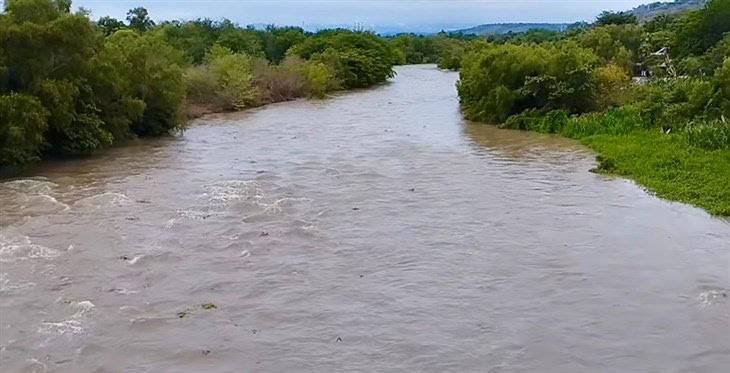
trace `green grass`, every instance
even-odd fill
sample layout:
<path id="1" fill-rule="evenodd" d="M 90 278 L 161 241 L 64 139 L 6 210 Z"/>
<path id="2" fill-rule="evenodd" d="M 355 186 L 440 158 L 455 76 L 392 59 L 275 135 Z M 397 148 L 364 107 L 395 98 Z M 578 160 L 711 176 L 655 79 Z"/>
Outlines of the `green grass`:
<path id="1" fill-rule="evenodd" d="M 527 112 L 510 117 L 501 127 L 556 134 L 579 140 L 597 152 L 600 164 L 596 171 L 625 177 L 635 181 L 659 197 L 691 204 L 703 208 L 713 215 L 730 216 L 730 126 L 723 123 L 698 123 L 671 134 L 664 133 L 660 128 L 649 128 L 636 110 L 630 106 L 606 111 L 569 117 L 566 112 L 556 111 L 547 113 Z"/>
<path id="2" fill-rule="evenodd" d="M 668 135 L 652 130 L 636 130 L 624 135 L 596 135 L 583 138 L 583 143 L 597 152 L 600 164 L 596 171 L 621 176 L 634 180 L 659 197 L 690 204 L 701 207 L 713 215 L 730 216 L 730 150 L 707 150 L 689 145 L 683 135 Z"/>

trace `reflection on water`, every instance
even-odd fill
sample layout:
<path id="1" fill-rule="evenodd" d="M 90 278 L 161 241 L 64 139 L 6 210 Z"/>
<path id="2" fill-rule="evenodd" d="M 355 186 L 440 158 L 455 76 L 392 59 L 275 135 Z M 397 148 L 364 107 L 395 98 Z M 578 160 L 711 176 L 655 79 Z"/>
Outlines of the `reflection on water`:
<path id="1" fill-rule="evenodd" d="M 202 119 L 182 136 L 139 142 L 92 159 L 53 163 L 37 170 L 35 176 L 0 184 L 0 201 L 3 211 L 0 236 L 0 364 L 4 371 L 505 371 L 719 371 L 730 364 L 730 277 L 730 225 L 697 209 L 656 199 L 627 181 L 590 174 L 595 158 L 584 148 L 568 140 L 467 123 L 461 119 L 454 87 L 456 76 L 427 66 L 403 67 L 392 84 L 323 101 L 300 101 Z"/>

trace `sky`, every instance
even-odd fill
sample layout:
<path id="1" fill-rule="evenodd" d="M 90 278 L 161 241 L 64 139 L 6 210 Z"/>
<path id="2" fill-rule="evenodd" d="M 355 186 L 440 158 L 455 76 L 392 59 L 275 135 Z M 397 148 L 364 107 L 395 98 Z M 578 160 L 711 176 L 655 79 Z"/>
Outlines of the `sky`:
<path id="1" fill-rule="evenodd" d="M 464 28 L 487 23 L 527 22 L 568 23 L 593 20 L 602 10 L 627 10 L 652 0 L 456 0 L 235 0 L 73 0 L 74 7 L 81 6 L 92 11 L 93 18 L 109 15 L 123 20 L 127 10 L 137 6 L 145 6 L 154 20 L 209 18 L 216 19 L 227 18 L 242 25 L 255 24 L 269 24 L 302 26 L 310 30 L 334 26 L 352 27 L 356 26 L 381 32 L 385 30 L 427 32 Z"/>

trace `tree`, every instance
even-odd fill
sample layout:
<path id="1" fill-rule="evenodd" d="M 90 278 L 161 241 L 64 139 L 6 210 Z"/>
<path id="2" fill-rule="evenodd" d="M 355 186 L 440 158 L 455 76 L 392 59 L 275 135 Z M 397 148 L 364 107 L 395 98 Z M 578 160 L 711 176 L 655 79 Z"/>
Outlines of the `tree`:
<path id="1" fill-rule="evenodd" d="M 586 32 L 581 38 L 581 45 L 592 50 L 597 55 L 601 58 L 603 63 L 609 63 L 620 66 L 628 72 L 632 71 L 633 63 L 638 61 L 639 51 L 645 36 L 641 27 L 637 25 L 618 25 L 613 24 L 609 25 L 596 27 Z"/>
<path id="2" fill-rule="evenodd" d="M 0 166 L 11 166 L 20 165 L 38 160 L 40 152 L 44 139 L 43 134 L 47 127 L 47 113 L 36 97 L 20 94 L 13 94 L 0 97 Z"/>
<path id="3" fill-rule="evenodd" d="M 344 88 L 358 88 L 367 87 L 384 81 L 394 75 L 392 67 L 395 62 L 395 53 L 388 43 L 374 34 L 344 30 L 329 30 L 318 33 L 292 48 L 290 53 L 306 60 L 310 59 L 321 62 L 331 67 L 336 73 L 337 79 L 342 82 Z"/>
<path id="4" fill-rule="evenodd" d="M 129 27 L 138 31 L 143 32 L 156 25 L 151 19 L 146 8 L 142 7 L 138 7 L 131 9 L 127 12 L 127 16 L 126 18 L 129 24 Z"/>
<path id="5" fill-rule="evenodd" d="M 106 36 L 110 35 L 117 31 L 122 29 L 127 26 L 121 21 L 117 19 L 107 16 L 100 18 L 96 23 L 103 31 Z"/>
<path id="6" fill-rule="evenodd" d="M 677 50 L 677 55 L 681 57 L 692 55 L 699 55 L 704 53 L 715 45 L 723 38 L 725 33 L 730 32 L 730 0 L 711 0 L 706 5 L 704 9 L 700 11 L 690 13 L 678 20 L 672 27 L 675 34 L 674 44 Z"/>
<path id="7" fill-rule="evenodd" d="M 464 57 L 458 87 L 460 97 L 467 116 L 471 119 L 489 122 L 503 122 L 513 115 L 531 109 L 544 110 L 564 109 L 571 113 L 582 113 L 592 108 L 592 79 L 593 69 L 598 65 L 598 59 L 590 50 L 580 47 L 571 41 L 554 45 L 511 45 L 487 45 L 477 49 Z"/>
<path id="8" fill-rule="evenodd" d="M 141 117 L 131 123 L 131 129 L 136 135 L 149 136 L 162 135 L 181 128 L 184 124 L 181 111 L 186 89 L 183 74 L 182 66 L 184 59 L 181 53 L 166 43 L 161 35 L 157 33 L 150 33 L 140 34 L 125 29 L 114 34 L 107 39 L 106 48 L 118 51 L 124 64 L 120 67 L 123 79 L 129 83 L 131 96 L 144 102 L 144 111 Z"/>
<path id="9" fill-rule="evenodd" d="M 637 17 L 629 12 L 619 12 L 603 11 L 597 18 L 594 24 L 598 26 L 611 25 L 616 25 L 635 24 L 639 23 Z"/>
<path id="10" fill-rule="evenodd" d="M 260 34 L 261 36 L 266 58 L 273 63 L 279 63 L 284 60 L 287 52 L 290 48 L 302 42 L 306 39 L 303 29 L 296 27 L 290 27 L 278 28 L 272 25 L 267 27 L 266 32 Z"/>

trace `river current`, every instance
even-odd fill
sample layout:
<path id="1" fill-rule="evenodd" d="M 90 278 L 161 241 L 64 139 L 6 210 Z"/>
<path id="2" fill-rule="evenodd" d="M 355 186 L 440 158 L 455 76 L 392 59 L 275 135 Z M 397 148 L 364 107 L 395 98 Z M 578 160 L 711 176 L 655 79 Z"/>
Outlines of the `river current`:
<path id="1" fill-rule="evenodd" d="M 44 163 L 29 176 L 0 182 L 0 369 L 4 372 L 323 372 L 346 371 L 505 372 L 720 372 L 730 367 L 730 223 L 696 208 L 655 198 L 630 181 L 590 173 L 596 158 L 589 150 L 570 140 L 470 123 L 461 117 L 455 87 L 458 75 L 428 66 L 399 67 L 396 79 L 375 89 L 339 94 L 327 100 L 303 100 L 196 120 L 184 134 L 169 138 L 138 141 L 92 158 Z"/>

